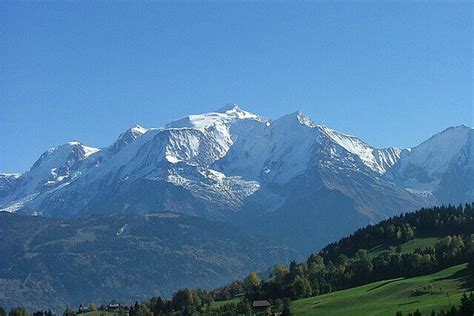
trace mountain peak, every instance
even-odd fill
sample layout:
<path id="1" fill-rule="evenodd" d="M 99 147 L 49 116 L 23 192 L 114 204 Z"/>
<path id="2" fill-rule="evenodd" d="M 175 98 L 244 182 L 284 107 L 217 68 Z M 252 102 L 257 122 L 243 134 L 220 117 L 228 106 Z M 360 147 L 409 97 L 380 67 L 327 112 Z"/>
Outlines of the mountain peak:
<path id="1" fill-rule="evenodd" d="M 227 104 L 227 105 L 217 110 L 216 113 L 220 113 L 228 115 L 232 117 L 243 119 L 253 118 L 262 121 L 266 121 L 268 120 L 264 118 L 251 112 L 245 110 L 240 107 L 239 105 L 235 104 Z"/>
<path id="2" fill-rule="evenodd" d="M 222 113 L 226 113 L 230 111 L 241 112 L 247 112 L 242 109 L 241 109 L 239 105 L 233 103 L 229 103 L 215 111 L 215 112 Z"/>
<path id="3" fill-rule="evenodd" d="M 280 122 L 277 124 L 284 124 L 289 125 L 294 124 L 305 125 L 305 126 L 313 128 L 317 126 L 317 124 L 309 117 L 300 111 L 298 111 L 283 116 L 277 119 L 275 122 Z"/>
<path id="4" fill-rule="evenodd" d="M 138 124 L 137 124 L 131 128 L 129 129 L 133 132 L 137 132 L 136 133 L 144 134 L 147 130 L 148 132 L 148 129 Z"/>
<path id="5" fill-rule="evenodd" d="M 419 190 L 431 191 L 437 189 L 443 176 L 451 167 L 453 162 L 462 157 L 469 159 L 469 149 L 472 139 L 472 133 L 473 129 L 464 125 L 450 127 L 434 135 L 427 140 L 407 151 L 400 164 L 395 172 L 405 186 L 409 186 Z"/>
<path id="6" fill-rule="evenodd" d="M 300 111 L 288 114 L 272 121 L 246 111 L 236 104 L 229 104 L 216 111 L 189 115 L 158 128 L 147 129 L 139 125 L 132 126 L 122 133 L 112 145 L 95 154 L 100 149 L 85 146 L 77 142 L 70 142 L 46 152 L 21 179 L 23 184 L 0 200 L 0 209 L 29 211 L 35 209 L 53 214 L 87 213 L 93 208 L 103 207 L 104 211 L 122 211 L 128 207 L 143 211 L 142 206 L 146 204 L 147 210 L 163 209 L 168 200 L 167 193 L 159 196 L 151 194 L 146 203 L 142 194 L 144 184 L 159 194 L 164 190 L 170 190 L 174 196 L 175 188 L 190 193 L 189 198 L 196 199 L 203 205 L 190 205 L 186 211 L 207 213 L 210 217 L 228 216 L 222 211 L 214 212 L 215 208 L 237 210 L 244 205 L 249 197 L 269 199 L 268 210 L 287 197 L 279 189 L 288 184 L 304 179 L 323 179 L 328 186 L 352 185 L 352 180 L 359 187 L 365 186 L 365 181 L 389 181 L 401 192 L 406 188 L 433 192 L 452 164 L 471 167 L 472 128 L 464 126 L 451 127 L 409 151 L 402 151 L 396 148 L 376 149 L 357 137 L 341 133 L 317 123 Z M 471 183 L 472 169 L 465 169 L 466 183 Z M 72 207 L 79 196 L 85 203 Z M 389 188 L 392 184 L 374 185 L 378 188 Z M 460 193 L 471 192 L 470 186 Z M 116 206 L 107 203 L 114 203 L 112 193 L 117 202 Z M 101 190 L 100 198 L 93 192 Z M 177 205 L 169 206 L 168 210 L 174 210 Z M 31 200 L 25 199 L 31 196 L 38 196 Z M 272 192 L 274 185 L 279 190 Z M 418 171 L 414 177 L 412 170 Z M 97 186 L 91 191 L 91 185 Z M 109 186 L 102 188 L 103 183 Z"/>
<path id="7" fill-rule="evenodd" d="M 148 129 L 137 124 L 132 127 L 128 129 L 119 135 L 119 140 L 126 138 L 128 139 L 131 138 L 134 140 L 138 137 L 144 134 L 144 133 L 148 131 Z"/>
<path id="8" fill-rule="evenodd" d="M 73 140 L 71 141 L 70 141 L 62 145 L 59 146 L 77 146 L 82 144 L 79 141 Z"/>
<path id="9" fill-rule="evenodd" d="M 449 127 L 438 133 L 433 136 L 435 136 L 439 134 L 452 133 L 452 134 L 461 133 L 465 133 L 471 131 L 469 130 L 473 130 L 473 128 L 463 124 L 462 125 Z"/>
<path id="10" fill-rule="evenodd" d="M 419 147 L 435 144 L 438 145 L 447 146 L 451 147 L 458 143 L 458 145 L 462 145 L 466 141 L 469 134 L 473 129 L 471 127 L 464 125 L 449 127 L 435 134 L 427 140 L 422 143 L 414 148 Z"/>
<path id="11" fill-rule="evenodd" d="M 119 135 L 117 141 L 113 143 L 110 147 L 112 152 L 116 153 L 119 151 L 128 144 L 133 142 L 148 131 L 148 129 L 136 124 L 136 125 L 128 129 Z"/>
<path id="12" fill-rule="evenodd" d="M 310 117 L 306 115 L 302 112 L 300 111 L 298 111 L 295 113 L 298 120 L 301 124 L 311 127 L 316 127 L 316 123 L 314 123 L 314 122 Z"/>
<path id="13" fill-rule="evenodd" d="M 244 119 L 248 119 L 255 120 L 262 122 L 267 122 L 268 120 L 262 117 L 242 109 L 236 104 L 229 104 L 215 111 L 207 113 L 189 115 L 180 119 L 171 122 L 165 125 L 165 128 L 207 128 L 211 126 L 220 125 L 225 125 L 236 120 Z"/>
<path id="14" fill-rule="evenodd" d="M 62 152 L 66 153 L 70 152 L 75 149 L 77 149 L 82 152 L 83 152 L 84 157 L 86 157 L 98 151 L 100 151 L 100 148 L 93 147 L 89 146 L 87 146 L 79 142 L 80 141 L 73 140 L 58 146 L 58 147 L 48 149 L 46 153 L 51 154 L 55 152 L 57 153 Z"/>

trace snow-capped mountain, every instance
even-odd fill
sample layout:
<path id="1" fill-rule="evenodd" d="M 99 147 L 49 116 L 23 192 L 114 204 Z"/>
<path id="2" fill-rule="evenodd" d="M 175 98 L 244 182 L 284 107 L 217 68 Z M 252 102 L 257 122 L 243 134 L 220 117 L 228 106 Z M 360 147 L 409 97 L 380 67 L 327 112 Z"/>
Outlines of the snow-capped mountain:
<path id="1" fill-rule="evenodd" d="M 409 150 L 403 151 L 400 161 L 391 171 L 388 177 L 412 192 L 429 197 L 438 202 L 447 203 L 456 203 L 474 200 L 474 133 L 472 128 L 463 125 L 456 127 L 451 127 L 433 136 L 421 144 Z"/>
<path id="2" fill-rule="evenodd" d="M 20 173 L 15 173 L 11 174 L 7 173 L 0 173 L 0 198 L 6 197 L 12 193 L 15 186 L 17 182 L 21 175 Z"/>
<path id="3" fill-rule="evenodd" d="M 373 170 L 381 174 L 385 173 L 389 169 L 400 159 L 401 149 L 394 147 L 382 149 L 375 149 L 358 138 L 353 136 L 343 134 L 324 126 L 321 128 L 329 137 L 342 147 L 351 153 L 356 155 L 361 159 L 364 164 Z"/>
<path id="4" fill-rule="evenodd" d="M 29 171 L 19 176 L 0 175 L 0 209 L 4 211 L 59 217 L 77 217 L 102 213 L 139 213 L 171 211 L 242 223 L 268 234 L 279 231 L 279 237 L 291 243 L 301 236 L 295 230 L 306 236 L 311 232 L 303 248 L 312 248 L 341 236 L 359 226 L 397 213 L 440 202 L 461 202 L 473 200 L 473 129 L 465 126 L 449 129 L 436 135 L 413 149 L 386 148 L 380 149 L 374 148 L 360 139 L 317 124 L 300 112 L 287 115 L 273 121 L 231 105 L 210 113 L 188 116 L 161 127 L 146 129 L 138 125 L 122 133 L 110 147 L 99 149 L 71 142 L 45 152 Z"/>
<path id="5" fill-rule="evenodd" d="M 82 173 L 77 170 L 79 163 L 98 151 L 98 148 L 90 147 L 83 145 L 76 141 L 72 141 L 57 147 L 49 149 L 41 155 L 41 157 L 36 161 L 28 172 L 14 177 L 14 185 L 10 190 L 10 194 L 6 195 L 2 200 L 3 205 L 7 205 L 3 210 L 13 212 L 23 207 L 36 199 L 48 194 L 70 183 Z"/>

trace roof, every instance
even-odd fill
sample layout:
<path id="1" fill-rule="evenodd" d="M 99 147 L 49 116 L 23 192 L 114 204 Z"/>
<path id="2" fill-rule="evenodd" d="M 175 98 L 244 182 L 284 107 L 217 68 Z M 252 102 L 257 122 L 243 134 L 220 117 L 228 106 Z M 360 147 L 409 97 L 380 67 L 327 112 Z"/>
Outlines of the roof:
<path id="1" fill-rule="evenodd" d="M 269 307 L 272 305 L 266 300 L 257 300 L 252 303 L 253 308 L 254 307 Z"/>

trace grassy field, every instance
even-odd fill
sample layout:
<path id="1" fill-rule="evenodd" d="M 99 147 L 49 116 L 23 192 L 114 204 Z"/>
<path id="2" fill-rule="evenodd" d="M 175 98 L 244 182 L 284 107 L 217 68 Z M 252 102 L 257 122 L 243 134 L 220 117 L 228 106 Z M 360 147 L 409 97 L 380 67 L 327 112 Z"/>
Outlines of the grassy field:
<path id="1" fill-rule="evenodd" d="M 466 264 L 449 268 L 434 274 L 414 278 L 386 280 L 354 288 L 292 302 L 292 309 L 295 315 L 391 315 L 395 315 L 396 311 L 401 310 L 405 315 L 419 308 L 423 315 L 429 315 L 432 309 L 438 310 L 447 308 L 452 304 L 458 304 L 463 293 L 468 290 L 470 284 L 467 274 Z M 432 285 L 432 290 L 421 295 L 412 292 L 426 285 Z"/>
<path id="2" fill-rule="evenodd" d="M 437 237 L 431 237 L 429 238 L 417 238 L 401 245 L 401 249 L 402 253 L 410 253 L 414 252 L 414 250 L 418 248 L 425 249 L 429 247 L 430 247 L 434 248 L 435 244 L 441 239 Z M 374 257 L 381 253 L 383 251 L 388 249 L 389 245 L 382 244 L 378 246 L 373 248 L 368 251 L 370 256 Z"/>
<path id="3" fill-rule="evenodd" d="M 230 300 L 222 301 L 214 301 L 211 306 L 212 309 L 217 309 L 221 306 L 227 304 L 232 303 L 236 304 L 240 302 L 241 298 L 242 297 L 236 297 Z M 241 294 L 240 296 L 242 296 Z"/>

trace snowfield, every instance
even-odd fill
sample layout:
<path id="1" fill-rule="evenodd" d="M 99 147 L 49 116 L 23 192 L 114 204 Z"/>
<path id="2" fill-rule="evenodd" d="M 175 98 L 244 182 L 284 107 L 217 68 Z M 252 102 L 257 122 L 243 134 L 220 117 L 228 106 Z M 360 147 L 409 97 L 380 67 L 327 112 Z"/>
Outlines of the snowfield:
<path id="1" fill-rule="evenodd" d="M 353 200 L 355 209 L 371 218 L 387 216 L 396 211 L 387 203 L 394 203 L 403 210 L 429 204 L 470 201 L 474 200 L 473 128 L 465 126 L 452 127 L 440 132 L 418 146 L 410 149 L 390 148 L 374 148 L 359 138 L 336 131 L 326 126 L 319 125 L 301 112 L 286 115 L 273 121 L 241 109 L 235 105 L 230 105 L 214 112 L 190 116 L 171 122 L 160 128 L 145 128 L 137 125 L 122 133 L 114 143 L 105 148 L 94 148 L 75 141 L 47 150 L 25 174 L 0 174 L 0 211 L 65 217 L 118 212 L 144 213 L 154 211 L 175 211 L 212 218 L 224 219 L 234 214 L 245 211 L 256 216 L 285 206 L 285 201 L 293 197 L 298 186 L 334 190 Z M 453 192 L 449 190 L 450 182 L 461 177 L 464 182 Z M 379 202 L 370 195 L 380 196 Z"/>

